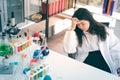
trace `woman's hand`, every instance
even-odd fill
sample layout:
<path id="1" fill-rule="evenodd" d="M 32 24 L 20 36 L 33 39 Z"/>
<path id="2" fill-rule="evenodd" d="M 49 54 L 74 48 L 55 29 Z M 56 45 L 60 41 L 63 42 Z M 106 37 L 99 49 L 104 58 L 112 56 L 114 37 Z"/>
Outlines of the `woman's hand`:
<path id="1" fill-rule="evenodd" d="M 75 18 L 70 19 L 72 20 L 72 24 L 70 30 L 74 30 L 75 29 L 78 22 L 78 20 L 79 19 Z"/>

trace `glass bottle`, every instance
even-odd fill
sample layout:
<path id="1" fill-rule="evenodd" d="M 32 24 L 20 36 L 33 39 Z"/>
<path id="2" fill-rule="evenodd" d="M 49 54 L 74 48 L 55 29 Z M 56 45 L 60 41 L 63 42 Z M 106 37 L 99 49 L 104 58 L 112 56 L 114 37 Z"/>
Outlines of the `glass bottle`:
<path id="1" fill-rule="evenodd" d="M 11 48 L 10 43 L 7 37 L 5 32 L 2 32 L 2 34 L 0 44 L 0 54 L 1 56 L 5 56 L 6 58 L 6 56 L 11 54 L 12 52 L 12 46 Z"/>
<path id="2" fill-rule="evenodd" d="M 4 32 L 2 32 L 1 40 L 0 45 L 0 56 L 3 56 L 4 57 L 2 61 L 2 63 L 5 69 L 6 68 L 9 66 L 9 60 L 8 60 L 11 54 L 13 53 L 12 48 L 10 45 L 10 44 L 6 36 L 6 33 Z"/>

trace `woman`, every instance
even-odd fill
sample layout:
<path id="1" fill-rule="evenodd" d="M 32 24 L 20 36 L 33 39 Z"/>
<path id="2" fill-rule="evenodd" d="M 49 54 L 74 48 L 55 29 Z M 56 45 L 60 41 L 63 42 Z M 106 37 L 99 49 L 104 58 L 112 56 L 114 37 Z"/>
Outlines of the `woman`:
<path id="1" fill-rule="evenodd" d="M 73 15 L 72 19 L 72 24 L 69 30 L 67 31 L 66 32 L 64 38 L 64 45 L 65 53 L 66 51 L 69 55 L 73 54 L 75 55 L 75 59 L 77 60 L 85 63 L 100 69 L 106 71 L 110 73 L 117 74 L 118 69 L 120 66 L 120 43 L 119 39 L 115 36 L 112 30 L 111 30 L 107 27 L 101 23 L 96 21 L 92 16 L 92 15 L 87 9 L 83 8 L 79 8 Z"/>

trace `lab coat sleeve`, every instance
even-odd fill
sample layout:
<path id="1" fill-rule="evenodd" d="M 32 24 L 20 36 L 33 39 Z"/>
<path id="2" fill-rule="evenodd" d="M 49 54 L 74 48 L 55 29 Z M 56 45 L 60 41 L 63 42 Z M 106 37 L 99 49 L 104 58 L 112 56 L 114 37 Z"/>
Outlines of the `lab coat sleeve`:
<path id="1" fill-rule="evenodd" d="M 118 69 L 120 66 L 120 41 L 116 35 L 115 36 L 114 31 L 109 30 L 109 49 L 112 59 L 114 63 L 115 68 Z"/>
<path id="2" fill-rule="evenodd" d="M 63 41 L 63 47 L 65 51 L 65 52 L 69 54 L 70 53 L 76 53 L 77 51 L 77 49 L 76 49 L 78 45 L 78 41 L 75 31 L 69 31 L 71 30 L 67 31 L 66 30 L 65 35 Z"/>

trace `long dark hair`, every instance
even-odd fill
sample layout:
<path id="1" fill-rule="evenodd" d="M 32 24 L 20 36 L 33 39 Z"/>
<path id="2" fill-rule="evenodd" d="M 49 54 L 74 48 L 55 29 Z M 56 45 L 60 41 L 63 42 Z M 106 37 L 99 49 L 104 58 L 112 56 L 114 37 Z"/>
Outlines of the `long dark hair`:
<path id="1" fill-rule="evenodd" d="M 103 24 L 99 22 L 96 21 L 93 17 L 91 13 L 91 11 L 90 13 L 87 9 L 83 8 L 80 8 L 77 10 L 76 11 L 73 15 L 72 17 L 75 17 L 79 19 L 80 20 L 85 20 L 89 21 L 90 25 L 88 32 L 93 35 L 97 35 L 98 39 L 102 41 L 105 41 L 106 39 L 107 33 Z M 83 43 L 82 39 L 83 41 L 83 37 L 85 37 L 85 36 L 83 32 L 80 28 L 78 28 L 77 24 L 76 27 L 75 31 L 77 35 L 79 42 L 80 46 L 82 46 L 82 41 Z"/>

